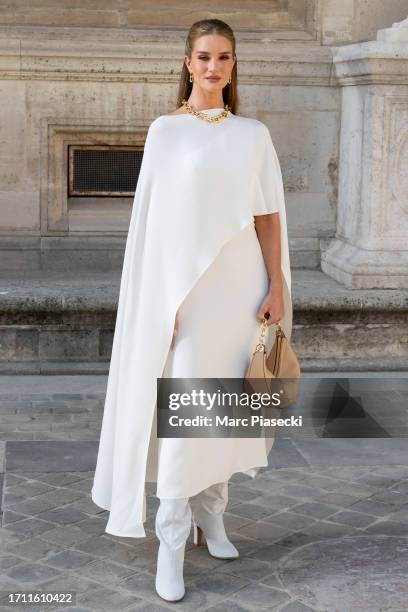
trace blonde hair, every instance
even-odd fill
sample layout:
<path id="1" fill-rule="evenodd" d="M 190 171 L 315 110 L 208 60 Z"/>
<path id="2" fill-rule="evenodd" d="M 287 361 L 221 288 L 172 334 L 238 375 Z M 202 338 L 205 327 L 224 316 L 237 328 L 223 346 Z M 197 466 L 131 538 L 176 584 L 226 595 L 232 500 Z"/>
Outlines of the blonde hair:
<path id="1" fill-rule="evenodd" d="M 230 26 L 222 20 L 216 19 L 202 19 L 192 24 L 186 38 L 185 49 L 185 54 L 191 59 L 195 41 L 203 35 L 216 34 L 224 37 L 231 41 L 233 55 L 235 56 L 236 43 L 234 34 Z M 225 85 L 222 92 L 224 105 L 228 104 L 231 112 L 235 114 L 239 103 L 237 91 L 237 61 L 235 61 L 231 75 L 231 83 Z M 184 61 L 183 62 L 177 99 L 177 108 L 181 107 L 183 98 L 188 100 L 194 83 L 190 83 L 190 73 Z"/>

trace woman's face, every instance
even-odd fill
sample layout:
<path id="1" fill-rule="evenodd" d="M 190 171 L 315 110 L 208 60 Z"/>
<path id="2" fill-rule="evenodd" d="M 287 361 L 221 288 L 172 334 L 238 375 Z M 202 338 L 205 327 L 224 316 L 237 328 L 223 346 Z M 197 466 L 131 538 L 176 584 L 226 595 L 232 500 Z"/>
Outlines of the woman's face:
<path id="1" fill-rule="evenodd" d="M 233 57 L 232 44 L 226 37 L 214 34 L 200 36 L 195 42 L 191 60 L 185 55 L 185 62 L 190 72 L 193 72 L 193 87 L 197 86 L 205 90 L 210 93 L 223 89 L 228 82 L 236 59 Z M 210 77 L 218 77 L 218 80 L 210 80 Z"/>

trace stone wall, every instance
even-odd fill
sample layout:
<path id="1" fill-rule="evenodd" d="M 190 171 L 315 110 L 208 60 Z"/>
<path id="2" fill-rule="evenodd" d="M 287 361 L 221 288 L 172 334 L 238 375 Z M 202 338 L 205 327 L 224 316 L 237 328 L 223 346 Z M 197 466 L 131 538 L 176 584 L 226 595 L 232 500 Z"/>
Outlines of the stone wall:
<path id="1" fill-rule="evenodd" d="M 327 45 L 342 45 L 357 42 L 361 42 L 375 39 L 378 30 L 389 26 L 394 22 L 404 20 L 408 12 L 408 0 L 393 0 L 389 1 L 377 0 L 319 0 L 317 9 L 318 15 L 318 30 L 322 44 Z"/>
<path id="2" fill-rule="evenodd" d="M 179 0 L 158 0 L 154 2 L 147 0 L 120 0 L 113 2 L 109 0 L 29 0 L 12 0 L 4 7 L 0 7 L 0 24 L 9 25 L 60 26 L 121 28 L 165 28 L 188 29 L 193 22 L 207 16 L 217 17 L 228 22 L 233 29 L 253 31 L 299 31 L 302 38 L 302 31 L 313 31 L 315 6 L 313 0 L 252 0 L 248 3 L 243 0 L 227 0 L 221 4 L 216 0 L 209 0 L 204 4 L 198 0 L 190 0 L 188 4 Z"/>
<path id="3" fill-rule="evenodd" d="M 313 39 L 327 45 L 364 41 L 375 38 L 377 30 L 407 16 L 407 0 L 392 0 L 388 2 L 381 0 L 250 0 L 226 0 L 221 4 L 215 0 L 208 0 L 203 11 L 203 3 L 198 0 L 190 0 L 187 11 L 186 3 L 179 0 L 158 0 L 154 2 L 146 0 L 56 0 L 11 0 L 0 7 L 0 25 L 117 28 L 160 28 L 187 29 L 195 21 L 208 15 L 227 21 L 234 30 L 272 33 L 274 37 L 286 39 Z"/>
<path id="4" fill-rule="evenodd" d="M 131 199 L 99 203 L 86 198 L 80 206 L 67 198 L 65 173 L 67 144 L 143 144 L 148 125 L 155 117 L 174 109 L 183 54 L 184 35 L 172 32 L 161 33 L 112 30 L 107 43 L 105 30 L 68 29 L 63 31 L 16 27 L 13 36 L 0 28 L 0 98 L 4 120 L 0 127 L 0 138 L 7 146 L 0 163 L 0 233 L 4 237 L 0 243 L 7 246 L 6 236 L 19 236 L 20 245 L 24 236 L 42 236 L 44 246 L 48 237 L 63 236 L 67 239 L 79 236 L 125 235 L 130 217 Z M 238 33 L 239 94 L 241 103 L 237 113 L 258 118 L 268 124 L 281 161 L 287 197 L 287 205 L 293 265 L 316 268 L 320 260 L 320 240 L 332 236 L 335 230 L 340 99 L 339 91 L 332 81 L 332 53 L 330 49 L 309 42 L 296 45 L 286 42 L 254 41 Z M 14 252 L 2 261 L 16 260 Z"/>
<path id="5" fill-rule="evenodd" d="M 106 263 L 113 239 L 125 238 L 133 199 L 69 199 L 66 187 L 66 152 L 69 144 L 142 145 L 150 121 L 174 108 L 187 28 L 194 20 L 210 15 L 225 19 L 236 29 L 240 103 L 239 114 L 258 118 L 268 125 L 281 162 L 286 193 L 291 259 L 293 267 L 320 268 L 321 251 L 335 235 L 337 224 L 340 147 L 340 133 L 347 134 L 349 118 L 342 111 L 342 88 L 350 83 L 332 63 L 337 49 L 370 37 L 377 26 L 387 27 L 408 14 L 408 0 L 393 0 L 392 4 L 376 0 L 279 0 L 229 1 L 220 6 L 210 2 L 204 14 L 198 2 L 189 3 L 189 12 L 180 1 L 152 3 L 123 0 L 113 3 L 106 0 L 33 0 L 29 2 L 14 0 L 0 7 L 0 106 L 3 114 L 0 124 L 0 234 L 1 267 L 8 269 L 29 262 L 35 267 L 45 261 L 43 252 L 68 250 L 75 266 L 81 240 L 94 245 Z M 350 91 L 343 96 L 345 101 L 361 94 Z M 364 65 L 362 71 L 359 85 L 364 88 Z M 341 185 L 347 185 L 347 177 L 343 172 Z M 91 259 L 96 267 L 101 264 L 96 256 Z M 344 149 L 343 160 L 351 159 Z"/>

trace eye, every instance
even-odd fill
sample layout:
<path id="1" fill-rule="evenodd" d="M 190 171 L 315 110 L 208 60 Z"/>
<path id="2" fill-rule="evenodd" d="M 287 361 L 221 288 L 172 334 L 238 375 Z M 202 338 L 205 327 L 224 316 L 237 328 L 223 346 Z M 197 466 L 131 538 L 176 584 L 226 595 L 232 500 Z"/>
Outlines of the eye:
<path id="1" fill-rule="evenodd" d="M 208 60 L 208 56 L 199 56 L 199 59 L 206 60 Z M 228 60 L 230 58 L 227 56 L 221 56 L 221 60 L 222 59 Z"/>

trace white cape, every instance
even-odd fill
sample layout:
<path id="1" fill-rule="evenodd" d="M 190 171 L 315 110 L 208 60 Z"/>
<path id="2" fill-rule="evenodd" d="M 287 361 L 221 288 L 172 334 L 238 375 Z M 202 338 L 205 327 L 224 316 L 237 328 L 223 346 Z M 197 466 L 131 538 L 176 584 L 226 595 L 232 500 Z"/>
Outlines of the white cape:
<path id="1" fill-rule="evenodd" d="M 292 326 L 291 280 L 284 194 L 280 167 L 268 128 L 259 120 L 232 115 L 213 125 L 188 114 L 160 116 L 151 123 L 147 134 L 141 168 L 135 194 L 125 251 L 104 412 L 92 493 L 94 503 L 110 512 L 105 532 L 122 537 L 145 537 L 146 505 L 145 487 L 150 436 L 156 406 L 157 378 L 161 377 L 171 343 L 176 312 L 182 302 L 225 244 L 244 228 L 253 223 L 255 215 L 279 212 L 281 231 L 281 266 L 283 275 L 285 315 L 280 324 L 290 339 Z"/>

